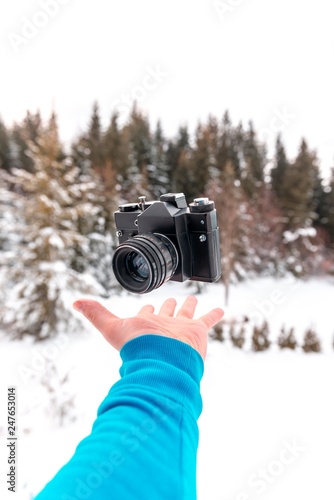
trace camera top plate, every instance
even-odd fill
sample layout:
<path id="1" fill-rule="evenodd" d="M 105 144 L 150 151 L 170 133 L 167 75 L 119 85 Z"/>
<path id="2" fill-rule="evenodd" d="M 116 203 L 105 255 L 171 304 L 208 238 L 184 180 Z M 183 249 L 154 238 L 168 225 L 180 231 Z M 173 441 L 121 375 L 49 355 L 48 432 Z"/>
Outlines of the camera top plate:
<path id="1" fill-rule="evenodd" d="M 183 208 L 187 208 L 187 205 L 185 195 L 182 193 L 167 193 L 160 196 L 160 202 L 165 202 L 173 204 L 176 208 L 182 209 Z"/>
<path id="2" fill-rule="evenodd" d="M 123 204 L 119 206 L 119 211 L 122 212 L 130 212 L 137 211 L 139 210 L 139 206 L 138 203 L 126 203 L 128 204 Z"/>

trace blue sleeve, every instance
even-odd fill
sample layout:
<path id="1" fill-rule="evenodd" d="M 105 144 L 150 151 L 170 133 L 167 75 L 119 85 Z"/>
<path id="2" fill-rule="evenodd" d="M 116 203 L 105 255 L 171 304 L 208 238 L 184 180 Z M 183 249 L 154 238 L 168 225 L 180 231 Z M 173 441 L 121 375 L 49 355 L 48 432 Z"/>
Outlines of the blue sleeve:
<path id="1" fill-rule="evenodd" d="M 198 433 L 197 420 L 203 407 L 199 388 L 203 372 L 203 360 L 196 350 L 180 341 L 157 335 L 144 335 L 126 343 L 120 353 L 123 362 L 120 371 L 121 379 L 114 384 L 100 407 L 90 435 L 80 442 L 73 456 L 37 496 L 34 500 L 191 500 L 196 498 L 196 458 L 198 443 Z"/>

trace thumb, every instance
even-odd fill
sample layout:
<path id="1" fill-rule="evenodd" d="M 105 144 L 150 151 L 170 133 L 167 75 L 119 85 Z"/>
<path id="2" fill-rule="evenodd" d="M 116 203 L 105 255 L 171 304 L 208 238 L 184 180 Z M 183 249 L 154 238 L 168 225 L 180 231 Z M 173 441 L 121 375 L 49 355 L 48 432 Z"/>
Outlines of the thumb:
<path id="1" fill-rule="evenodd" d="M 112 335 L 114 331 L 117 331 L 117 325 L 121 319 L 109 311 L 97 301 L 93 300 L 80 299 L 73 303 L 73 307 L 84 315 L 96 329 L 100 331 L 104 337 L 108 340 L 108 342 L 112 343 Z"/>

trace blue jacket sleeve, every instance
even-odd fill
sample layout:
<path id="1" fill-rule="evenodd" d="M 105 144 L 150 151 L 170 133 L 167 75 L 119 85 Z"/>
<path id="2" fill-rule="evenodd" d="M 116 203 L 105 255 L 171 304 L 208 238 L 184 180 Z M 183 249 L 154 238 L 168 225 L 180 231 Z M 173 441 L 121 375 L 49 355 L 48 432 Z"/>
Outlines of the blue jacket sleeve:
<path id="1" fill-rule="evenodd" d="M 203 370 L 203 360 L 196 350 L 180 341 L 157 335 L 144 335 L 126 343 L 121 350 L 122 365 L 120 371 L 121 379 L 114 384 L 100 407 L 90 435 L 80 442 L 73 456 L 37 496 L 35 500 L 178 500 L 192 500 L 196 498 L 196 458 L 198 443 L 198 433 L 197 420 L 203 408 L 199 388 Z"/>

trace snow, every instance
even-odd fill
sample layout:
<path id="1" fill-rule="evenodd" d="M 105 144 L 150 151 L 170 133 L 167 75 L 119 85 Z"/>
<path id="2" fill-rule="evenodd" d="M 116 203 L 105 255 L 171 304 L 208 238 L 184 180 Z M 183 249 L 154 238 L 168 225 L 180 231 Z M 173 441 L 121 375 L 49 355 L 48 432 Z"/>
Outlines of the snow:
<path id="1" fill-rule="evenodd" d="M 296 240 L 300 237 L 304 237 L 305 238 L 309 237 L 313 238 L 316 237 L 317 233 L 315 228 L 311 227 L 307 228 L 300 228 L 294 232 L 290 231 L 286 231 L 283 233 L 284 243 L 287 243 L 292 242 Z"/>
<path id="2" fill-rule="evenodd" d="M 332 314 L 334 293 L 333 280 L 320 278 L 302 281 L 286 278 L 279 280 L 263 278 L 232 286 L 230 304 L 226 309 L 226 321 L 237 320 L 247 315 L 253 324 L 268 320 L 272 340 L 277 339 L 281 326 L 294 327 L 297 341 L 301 342 L 306 329 L 312 326 L 322 341 L 322 354 L 304 354 L 301 349 L 280 351 L 275 343 L 267 352 L 255 353 L 250 350 L 249 330 L 245 349 L 239 350 L 226 341 L 222 343 L 210 340 L 202 385 L 203 411 L 199 421 L 200 441 L 198 456 L 198 500 L 253 500 L 261 497 L 267 500 L 332 498 L 334 491 L 332 477 L 334 441 L 333 425 L 334 415 L 332 382 L 334 378 L 333 347 L 334 324 Z M 6 428 L 5 409 L 7 385 L 16 385 L 18 397 L 18 499 L 30 500 L 70 457 L 79 441 L 90 432 L 97 408 L 111 386 L 119 377 L 120 357 L 86 321 L 75 335 L 64 333 L 51 340 L 36 344 L 30 339 L 10 342 L 3 334 L 0 338 L 1 404 L 0 499 L 12 498 L 5 488 L 4 476 L 7 469 L 5 446 Z M 185 284 L 169 283 L 147 296 L 128 295 L 124 292 L 100 301 L 117 314 L 124 317 L 149 302 L 158 308 L 164 299 L 173 296 L 180 302 L 194 290 Z M 223 307 L 224 291 L 222 285 L 208 285 L 198 297 L 197 316 L 216 306 Z M 67 299 L 73 301 L 80 297 L 74 296 Z M 74 316 L 82 317 L 73 310 Z"/>

